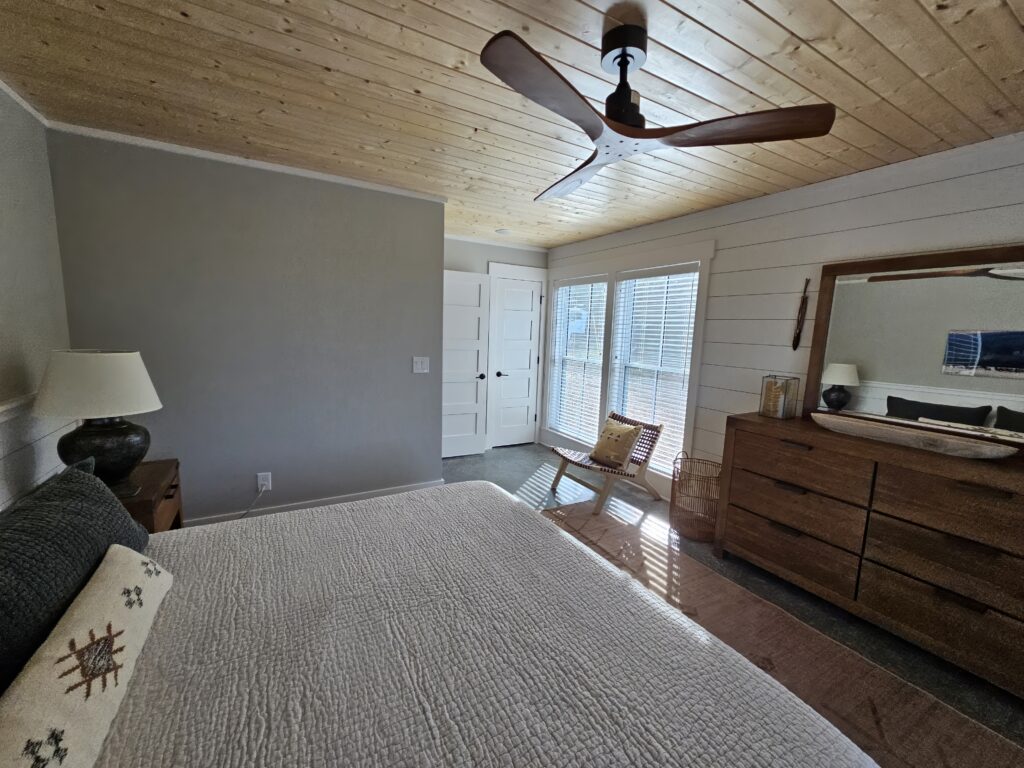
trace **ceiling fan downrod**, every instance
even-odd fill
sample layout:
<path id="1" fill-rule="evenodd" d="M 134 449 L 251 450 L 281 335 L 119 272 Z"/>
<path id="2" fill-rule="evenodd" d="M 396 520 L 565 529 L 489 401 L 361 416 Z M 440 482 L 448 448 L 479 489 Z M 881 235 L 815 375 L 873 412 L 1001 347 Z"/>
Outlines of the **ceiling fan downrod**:
<path id="1" fill-rule="evenodd" d="M 602 69 L 610 73 L 619 75 L 618 87 L 605 100 L 606 115 L 609 119 L 637 128 L 645 128 L 645 119 L 639 110 L 640 94 L 632 89 L 628 82 L 628 74 L 641 68 L 646 61 L 647 33 L 644 28 L 636 25 L 621 25 L 610 30 L 602 36 Z"/>

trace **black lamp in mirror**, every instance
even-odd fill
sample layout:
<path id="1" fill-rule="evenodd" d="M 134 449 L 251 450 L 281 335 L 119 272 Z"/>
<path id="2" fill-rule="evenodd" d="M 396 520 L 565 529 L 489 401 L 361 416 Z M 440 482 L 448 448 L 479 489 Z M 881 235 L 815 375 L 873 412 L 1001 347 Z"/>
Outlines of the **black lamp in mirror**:
<path id="1" fill-rule="evenodd" d="M 846 387 L 856 387 L 860 384 L 858 372 L 856 365 L 851 364 L 831 363 L 826 367 L 820 382 L 824 385 L 830 385 L 822 394 L 822 399 L 829 410 L 835 412 L 840 411 L 848 405 L 852 396 Z"/>
<path id="2" fill-rule="evenodd" d="M 147 428 L 125 420 L 124 416 L 154 411 L 163 407 L 138 351 L 64 350 L 52 353 L 35 401 L 34 411 L 42 416 L 84 420 L 81 425 L 61 437 L 57 447 L 59 457 L 68 466 L 91 457 L 95 460 L 95 474 L 119 496 L 130 497 L 140 490 L 130 482 L 131 472 L 144 458 L 151 443 Z"/>

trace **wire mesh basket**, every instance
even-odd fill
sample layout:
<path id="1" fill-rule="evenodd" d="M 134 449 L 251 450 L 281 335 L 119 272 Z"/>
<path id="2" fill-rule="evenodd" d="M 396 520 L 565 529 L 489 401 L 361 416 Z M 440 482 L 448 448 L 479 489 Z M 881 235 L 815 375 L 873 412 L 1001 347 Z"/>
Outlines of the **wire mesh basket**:
<path id="1" fill-rule="evenodd" d="M 675 459 L 673 467 L 673 478 L 670 509 L 670 527 L 682 536 L 695 541 L 712 541 L 714 537 L 719 497 L 721 464 L 715 461 L 689 458 L 683 451 Z"/>

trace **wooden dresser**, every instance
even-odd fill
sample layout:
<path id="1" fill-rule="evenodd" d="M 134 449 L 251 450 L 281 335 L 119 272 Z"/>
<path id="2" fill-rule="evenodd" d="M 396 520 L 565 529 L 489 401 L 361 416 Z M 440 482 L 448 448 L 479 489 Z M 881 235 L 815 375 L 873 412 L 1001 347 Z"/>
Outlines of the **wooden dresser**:
<path id="1" fill-rule="evenodd" d="M 996 462 L 962 459 L 829 432 L 807 419 L 783 421 L 752 415 L 729 416 L 724 452 L 720 510 L 716 533 L 716 554 L 731 553 L 772 572 L 975 673 L 1020 696 L 1024 696 L 1024 462 L 1018 458 Z"/>

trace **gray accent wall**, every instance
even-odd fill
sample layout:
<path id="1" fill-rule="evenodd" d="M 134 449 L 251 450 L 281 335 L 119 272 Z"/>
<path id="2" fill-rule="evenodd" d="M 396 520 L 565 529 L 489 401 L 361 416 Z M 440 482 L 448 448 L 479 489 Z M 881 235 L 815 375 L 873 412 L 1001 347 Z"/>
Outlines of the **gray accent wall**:
<path id="1" fill-rule="evenodd" d="M 488 273 L 488 263 L 493 262 L 540 268 L 546 268 L 548 264 L 547 252 L 534 249 L 468 241 L 447 237 L 444 241 L 444 269 L 485 274 Z"/>
<path id="2" fill-rule="evenodd" d="M 261 508 L 435 481 L 441 477 L 440 455 L 443 204 L 77 135 L 50 133 L 50 153 L 72 346 L 140 349 L 165 408 L 136 418 L 153 432 L 152 457 L 180 457 L 185 514 L 191 520 L 243 510 L 254 500 L 256 472 L 273 472 L 273 491 L 258 502 Z M 430 374 L 412 374 L 412 356 L 430 356 Z"/>
<path id="3" fill-rule="evenodd" d="M 0 91 L 0 509 L 59 467 L 55 442 L 69 427 L 67 422 L 34 418 L 24 397 L 36 391 L 51 349 L 68 347 L 68 329 L 44 126 L 4 92 Z"/>

